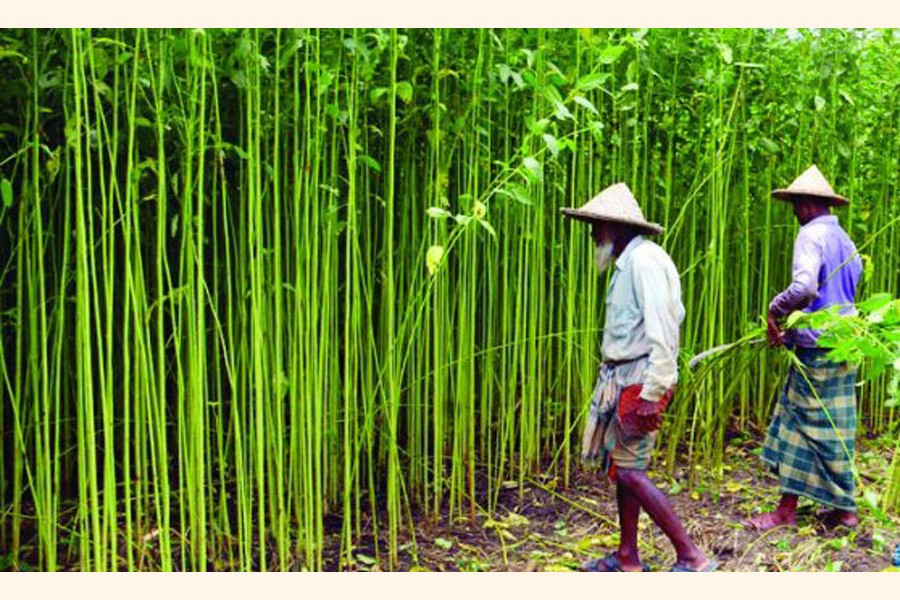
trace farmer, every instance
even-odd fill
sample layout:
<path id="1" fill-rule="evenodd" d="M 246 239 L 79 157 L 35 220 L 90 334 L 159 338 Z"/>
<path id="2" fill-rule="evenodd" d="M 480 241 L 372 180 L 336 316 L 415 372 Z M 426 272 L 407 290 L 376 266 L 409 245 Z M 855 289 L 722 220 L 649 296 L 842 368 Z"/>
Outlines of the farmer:
<path id="1" fill-rule="evenodd" d="M 590 223 L 597 268 L 602 274 L 611 264 L 615 265 L 606 299 L 606 316 L 602 345 L 602 363 L 592 398 L 583 440 L 582 457 L 588 463 L 599 464 L 616 485 L 620 528 L 620 542 L 618 551 L 582 564 L 582 571 L 645 571 L 649 568 L 640 561 L 637 542 L 638 518 L 642 507 L 673 543 L 678 557 L 672 571 L 710 571 L 716 566 L 692 541 L 665 495 L 653 485 L 645 473 L 661 420 L 662 411 L 673 393 L 676 382 L 680 324 L 684 317 L 679 276 L 671 259 L 661 247 L 643 236 L 663 233 L 661 226 L 646 221 L 632 193 L 623 182 L 609 187 L 578 209 L 562 208 L 566 216 Z"/>
<path id="2" fill-rule="evenodd" d="M 767 333 L 771 346 L 783 344 L 793 351 L 804 370 L 791 367 L 764 442 L 763 459 L 778 476 L 781 493 L 780 503 L 774 511 L 758 515 L 747 522 L 748 526 L 760 530 L 795 524 L 798 496 L 803 496 L 830 507 L 823 519 L 826 525 L 856 527 L 857 521 L 852 468 L 857 420 L 854 386 L 856 369 L 848 364 L 828 361 L 826 349 L 817 348 L 818 331 L 806 329 L 781 331 L 778 321 L 797 309 L 809 312 L 837 305 L 841 314 L 855 314 L 854 299 L 862 268 L 855 246 L 830 210 L 833 205 L 846 205 L 849 200 L 836 194 L 814 164 L 787 188 L 771 192 L 775 198 L 792 202 L 794 214 L 801 225 L 793 250 L 793 279 L 790 285 L 773 299 L 768 308 Z"/>

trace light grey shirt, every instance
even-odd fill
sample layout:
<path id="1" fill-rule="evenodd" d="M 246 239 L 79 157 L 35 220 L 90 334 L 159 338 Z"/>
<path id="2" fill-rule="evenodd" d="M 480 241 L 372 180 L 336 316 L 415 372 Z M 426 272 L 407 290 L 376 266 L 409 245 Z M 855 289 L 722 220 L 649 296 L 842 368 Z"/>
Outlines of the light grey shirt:
<path id="1" fill-rule="evenodd" d="M 679 345 L 680 325 L 685 315 L 678 272 L 670 257 L 660 246 L 642 236 L 635 236 L 616 259 L 606 299 L 606 314 L 601 353 L 604 361 L 621 361 L 639 359 L 616 367 L 616 383 L 621 386 L 643 383 L 642 399 L 655 402 L 678 381 L 677 358 Z"/>

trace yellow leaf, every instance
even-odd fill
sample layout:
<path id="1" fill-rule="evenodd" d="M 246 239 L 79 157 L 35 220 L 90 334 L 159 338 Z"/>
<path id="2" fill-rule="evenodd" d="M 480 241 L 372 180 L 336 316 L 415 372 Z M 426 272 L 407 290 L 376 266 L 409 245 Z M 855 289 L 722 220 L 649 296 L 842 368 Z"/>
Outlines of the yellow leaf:
<path id="1" fill-rule="evenodd" d="M 437 245 L 432 245 L 428 250 L 426 254 L 426 267 L 430 276 L 434 275 L 442 262 L 444 255 L 444 247 Z"/>

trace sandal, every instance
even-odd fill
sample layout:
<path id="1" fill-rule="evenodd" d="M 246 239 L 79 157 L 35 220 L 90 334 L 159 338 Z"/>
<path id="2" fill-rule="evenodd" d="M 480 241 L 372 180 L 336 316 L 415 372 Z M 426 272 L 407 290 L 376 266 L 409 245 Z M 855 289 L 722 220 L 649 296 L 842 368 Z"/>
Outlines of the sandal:
<path id="1" fill-rule="evenodd" d="M 602 558 L 595 558 L 582 563 L 579 570 L 589 572 L 629 572 L 623 569 L 619 558 L 617 552 L 613 552 Z M 646 563 L 641 563 L 641 572 L 647 572 L 650 570 Z"/>
<path id="2" fill-rule="evenodd" d="M 685 565 L 681 565 L 677 564 L 672 567 L 668 572 L 713 572 L 717 570 L 718 564 L 715 560 L 710 559 L 704 568 L 697 569 L 693 569 Z"/>

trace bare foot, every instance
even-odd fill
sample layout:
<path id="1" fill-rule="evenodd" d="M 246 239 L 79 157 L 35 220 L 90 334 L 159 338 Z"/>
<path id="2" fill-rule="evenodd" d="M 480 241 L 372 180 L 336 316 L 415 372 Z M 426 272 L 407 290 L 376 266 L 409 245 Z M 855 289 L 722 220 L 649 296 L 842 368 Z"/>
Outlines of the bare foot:
<path id="1" fill-rule="evenodd" d="M 849 511 L 838 509 L 833 509 L 823 514 L 822 521 L 826 527 L 831 528 L 842 526 L 852 529 L 856 528 L 858 524 L 858 518 L 855 513 Z"/>
<path id="2" fill-rule="evenodd" d="M 768 513 L 764 513 L 743 522 L 745 527 L 761 532 L 766 531 L 783 526 L 792 526 L 796 525 L 796 515 L 786 515 L 776 510 Z"/>

